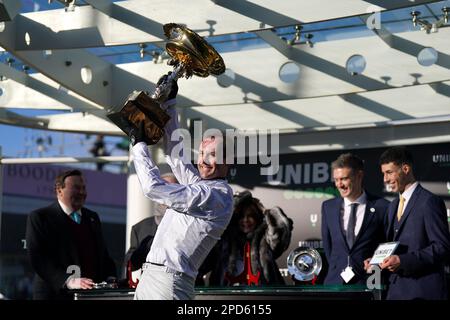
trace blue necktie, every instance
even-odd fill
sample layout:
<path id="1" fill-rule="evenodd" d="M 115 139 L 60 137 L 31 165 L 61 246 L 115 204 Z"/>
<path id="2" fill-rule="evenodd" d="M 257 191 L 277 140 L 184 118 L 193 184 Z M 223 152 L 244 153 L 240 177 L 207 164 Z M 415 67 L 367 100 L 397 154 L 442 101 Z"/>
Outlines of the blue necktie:
<path id="1" fill-rule="evenodd" d="M 81 222 L 81 218 L 80 214 L 76 211 L 75 211 L 71 213 L 70 216 L 74 222 L 75 221 L 78 224 L 82 223 Z"/>
<path id="2" fill-rule="evenodd" d="M 351 249 L 354 243 L 355 237 L 356 214 L 358 204 L 359 203 L 352 203 L 351 206 L 351 210 L 349 219 L 347 227 L 346 238 L 349 249 Z"/>

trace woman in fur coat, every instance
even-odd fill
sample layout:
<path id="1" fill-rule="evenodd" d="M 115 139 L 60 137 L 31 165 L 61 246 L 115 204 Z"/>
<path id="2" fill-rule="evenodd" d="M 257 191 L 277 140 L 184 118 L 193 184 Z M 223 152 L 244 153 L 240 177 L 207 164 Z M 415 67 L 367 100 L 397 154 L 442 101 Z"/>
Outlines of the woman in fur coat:
<path id="1" fill-rule="evenodd" d="M 229 225 L 221 239 L 213 249 L 202 271 L 211 270 L 209 281 L 209 286 L 250 285 L 281 285 L 285 284 L 275 260 L 289 247 L 293 226 L 292 220 L 286 216 L 282 209 L 278 207 L 265 209 L 259 200 L 253 197 L 249 190 L 234 195 L 234 213 Z"/>

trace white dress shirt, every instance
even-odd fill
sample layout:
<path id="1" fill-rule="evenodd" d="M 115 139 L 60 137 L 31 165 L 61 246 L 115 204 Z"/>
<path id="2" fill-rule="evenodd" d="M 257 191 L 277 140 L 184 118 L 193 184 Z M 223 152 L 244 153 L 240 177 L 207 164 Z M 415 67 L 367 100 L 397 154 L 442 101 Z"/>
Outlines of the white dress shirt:
<path id="1" fill-rule="evenodd" d="M 403 214 L 411 197 L 413 193 L 417 187 L 419 183 L 417 181 L 414 183 L 406 190 L 401 194 L 398 195 L 401 196 L 405 199 L 404 201 L 403 210 L 402 214 Z"/>
<path id="2" fill-rule="evenodd" d="M 64 212 L 65 213 L 70 217 L 71 215 L 74 211 L 67 206 L 58 199 L 57 200 L 58 202 Z M 82 214 L 82 210 L 80 209 L 77 211 L 76 211 L 80 216 L 80 218 Z"/>
<path id="3" fill-rule="evenodd" d="M 342 219 L 342 225 L 344 233 L 346 233 L 351 211 L 351 203 L 358 203 L 356 214 L 355 233 L 355 239 L 358 234 L 361 228 L 365 213 L 367 200 L 367 194 L 363 191 L 362 195 L 352 202 L 348 199 L 344 197 L 343 207 L 340 211 L 344 213 L 341 215 Z"/>
<path id="4" fill-rule="evenodd" d="M 145 143 L 137 143 L 132 149 L 132 154 L 136 171 L 145 196 L 158 203 L 169 206 L 158 228 L 149 253 L 146 258 L 147 262 L 162 264 L 169 268 L 186 274 L 195 278 L 201 265 L 210 251 L 219 239 L 231 219 L 233 203 L 233 192 L 226 180 L 222 179 L 203 180 L 191 163 L 187 163 L 178 157 L 172 157 L 171 152 L 177 144 L 167 139 L 178 126 L 176 111 L 168 109 L 171 119 L 165 127 L 165 158 L 180 184 L 170 184 L 161 178 L 159 170 L 152 158 L 149 150 Z"/>

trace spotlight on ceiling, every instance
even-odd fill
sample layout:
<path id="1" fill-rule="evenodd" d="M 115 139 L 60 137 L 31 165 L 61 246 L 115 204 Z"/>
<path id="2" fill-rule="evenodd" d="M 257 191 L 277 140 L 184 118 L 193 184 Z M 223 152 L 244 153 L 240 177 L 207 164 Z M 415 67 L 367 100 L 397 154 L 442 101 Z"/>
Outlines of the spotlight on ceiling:
<path id="1" fill-rule="evenodd" d="M 306 43 L 307 44 L 312 48 L 314 44 L 311 39 L 315 36 L 314 35 L 310 33 L 309 33 L 305 35 Z"/>
<path id="2" fill-rule="evenodd" d="M 413 11 L 410 13 L 412 17 L 412 21 L 413 27 L 417 27 L 418 25 L 420 26 L 420 30 L 425 30 L 428 35 L 431 31 L 436 32 L 436 27 L 435 25 L 430 23 L 429 21 L 421 19 L 418 17 L 422 14 L 421 13 L 420 11 Z"/>
<path id="3" fill-rule="evenodd" d="M 293 45 L 298 42 L 301 36 L 301 31 L 303 27 L 300 25 L 296 25 L 295 28 L 295 33 L 293 38 L 287 41 L 288 45 L 292 46 Z"/>
<path id="4" fill-rule="evenodd" d="M 443 13 L 442 17 L 439 20 L 432 24 L 432 27 L 431 32 L 438 32 L 438 29 L 448 23 L 448 18 L 450 10 L 450 7 L 443 7 L 441 10 Z"/>

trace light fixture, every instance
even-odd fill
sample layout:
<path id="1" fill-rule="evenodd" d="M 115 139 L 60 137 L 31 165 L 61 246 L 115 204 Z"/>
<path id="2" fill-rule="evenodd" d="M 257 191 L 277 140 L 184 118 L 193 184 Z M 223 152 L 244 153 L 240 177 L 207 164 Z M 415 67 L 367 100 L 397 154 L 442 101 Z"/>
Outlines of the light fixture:
<path id="1" fill-rule="evenodd" d="M 10 57 L 6 59 L 6 61 L 9 67 L 12 67 L 12 65 L 15 61 L 15 59 L 14 59 Z"/>
<path id="2" fill-rule="evenodd" d="M 140 44 L 139 45 L 140 49 L 139 54 L 140 52 L 140 58 L 143 59 L 146 52 L 145 49 L 147 46 L 146 44 L 142 43 Z"/>
<path id="3" fill-rule="evenodd" d="M 359 54 L 355 54 L 348 58 L 346 62 L 346 69 L 349 74 L 353 76 L 355 76 L 361 74 L 365 70 L 366 66 L 366 62 L 365 58 L 361 55 Z"/>
<path id="4" fill-rule="evenodd" d="M 153 50 L 151 53 L 151 56 L 154 58 L 152 59 L 155 64 L 158 63 L 162 63 L 164 59 L 167 59 L 169 57 L 167 53 L 164 51 Z"/>
<path id="5" fill-rule="evenodd" d="M 153 50 L 151 53 L 151 55 L 153 59 L 152 59 L 155 64 L 159 62 L 160 60 L 161 53 L 159 51 Z"/>
<path id="6" fill-rule="evenodd" d="M 436 63 L 438 59 L 439 55 L 438 51 L 435 49 L 431 47 L 427 47 L 425 48 L 424 48 L 419 52 L 417 56 L 417 60 L 420 65 L 428 67 Z"/>
<path id="7" fill-rule="evenodd" d="M 313 34 L 309 33 L 305 35 L 306 40 L 306 44 L 307 44 L 312 48 L 314 44 L 311 40 L 314 36 Z"/>
<path id="8" fill-rule="evenodd" d="M 422 13 L 418 11 L 413 11 L 410 13 L 412 17 L 412 22 L 414 27 L 418 26 L 417 25 L 418 16 Z"/>
<path id="9" fill-rule="evenodd" d="M 280 80 L 288 84 L 291 84 L 297 81 L 300 77 L 300 68 L 298 64 L 292 61 L 288 61 L 281 66 L 279 70 L 279 76 Z"/>
<path id="10" fill-rule="evenodd" d="M 448 7 L 443 7 L 442 10 L 444 14 L 443 17 L 444 23 L 447 24 L 448 22 L 448 17 L 450 10 L 450 8 Z"/>
<path id="11" fill-rule="evenodd" d="M 224 88 L 226 88 L 234 84 L 234 83 L 236 76 L 233 70 L 227 68 L 224 73 L 221 74 L 216 78 L 218 85 Z"/>
<path id="12" fill-rule="evenodd" d="M 431 33 L 430 32 L 433 27 L 433 25 L 426 20 L 423 20 L 418 17 L 422 14 L 421 13 L 420 11 L 413 11 L 409 14 L 411 14 L 412 18 L 413 27 L 417 27 L 418 24 L 420 26 L 420 30 L 426 30 L 427 33 Z"/>
<path id="13" fill-rule="evenodd" d="M 299 41 L 301 35 L 301 31 L 303 27 L 300 25 L 296 25 L 295 28 L 295 33 L 293 38 L 289 40 L 287 40 L 288 45 L 292 46 L 293 45 L 298 41 Z"/>
<path id="14" fill-rule="evenodd" d="M 420 11 L 412 11 L 411 13 L 413 26 L 416 27 L 419 25 L 421 30 L 425 30 L 427 33 L 434 32 L 432 33 L 438 32 L 438 29 L 448 23 L 448 18 L 450 11 L 450 7 L 444 7 L 440 10 L 442 10 L 443 14 L 442 18 L 437 21 L 433 23 L 430 23 L 429 21 L 421 19 L 418 17 L 422 14 L 421 13 Z"/>
<path id="15" fill-rule="evenodd" d="M 92 80 L 93 76 L 93 74 L 92 69 L 88 66 L 84 66 L 80 71 L 81 78 L 84 84 L 90 84 Z"/>
<path id="16" fill-rule="evenodd" d="M 431 32 L 438 32 L 438 29 L 448 23 L 448 18 L 450 10 L 450 7 L 444 7 L 440 10 L 442 10 L 443 14 L 442 18 L 432 24 L 432 27 Z"/>
<path id="17" fill-rule="evenodd" d="M 140 51 L 139 49 L 140 58 L 143 59 L 144 59 L 145 55 L 148 55 L 152 57 L 152 61 L 156 64 L 157 63 L 162 63 L 164 59 L 168 59 L 170 57 L 169 56 L 166 52 L 166 51 L 158 50 L 154 50 L 150 51 L 145 49 L 148 47 L 147 44 L 141 43 L 140 45 L 139 43 Z"/>

